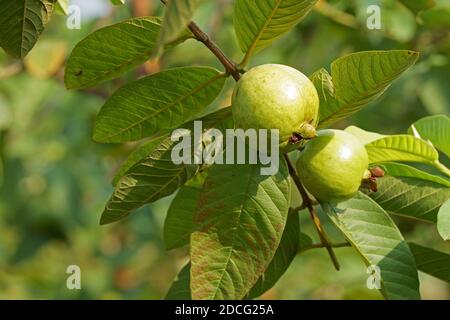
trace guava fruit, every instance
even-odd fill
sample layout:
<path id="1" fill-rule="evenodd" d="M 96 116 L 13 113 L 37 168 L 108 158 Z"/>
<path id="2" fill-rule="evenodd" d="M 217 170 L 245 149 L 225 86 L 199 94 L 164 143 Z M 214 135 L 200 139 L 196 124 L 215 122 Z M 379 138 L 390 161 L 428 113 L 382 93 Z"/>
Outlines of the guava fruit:
<path id="1" fill-rule="evenodd" d="M 319 98 L 315 86 L 304 74 L 297 70 L 288 66 L 275 64 L 267 64 L 253 68 L 245 73 L 235 86 L 232 98 L 232 112 L 237 128 L 246 129 L 279 129 L 280 146 L 283 150 L 289 145 L 315 137 L 316 133 L 315 128 L 318 122 L 319 104 Z"/>
<path id="2" fill-rule="evenodd" d="M 342 130 L 330 130 L 318 130 L 318 136 L 312 140 L 307 142 L 297 162 L 297 171 L 299 176 L 307 190 L 318 200 L 333 203 L 341 202 L 353 197 L 358 191 L 361 185 L 363 179 L 367 178 L 369 161 L 367 152 L 364 146 L 356 137 Z"/>

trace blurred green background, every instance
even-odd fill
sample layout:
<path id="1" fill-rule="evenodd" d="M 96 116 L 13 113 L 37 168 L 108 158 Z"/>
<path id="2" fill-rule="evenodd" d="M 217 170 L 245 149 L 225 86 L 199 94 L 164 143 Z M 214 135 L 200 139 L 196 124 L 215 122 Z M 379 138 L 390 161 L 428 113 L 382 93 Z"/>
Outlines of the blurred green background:
<path id="1" fill-rule="evenodd" d="M 187 257 L 187 248 L 166 252 L 162 238 L 162 228 L 171 197 L 163 199 L 136 212 L 123 222 L 99 227 L 100 214 L 113 188 L 110 181 L 121 162 L 136 145 L 103 145 L 92 142 L 91 135 L 94 120 L 106 97 L 127 81 L 169 67 L 194 64 L 220 66 L 208 50 L 194 41 L 189 41 L 166 53 L 160 61 L 152 61 L 122 78 L 91 90 L 67 91 L 63 84 L 63 62 L 76 43 L 94 29 L 134 16 L 161 14 L 162 7 L 157 0 L 128 0 L 126 6 L 113 7 L 107 0 L 79 0 L 70 2 L 81 6 L 82 26 L 80 30 L 68 30 L 65 17 L 60 15 L 53 18 L 39 43 L 22 65 L 0 53 L 0 299 L 162 299 Z M 450 113 L 450 1 L 436 0 L 437 6 L 416 16 L 396 0 L 324 1 L 294 30 L 255 57 L 251 64 L 278 63 L 290 65 L 309 75 L 321 67 L 327 68 L 334 59 L 352 52 L 365 50 L 412 49 L 422 53 L 419 63 L 402 77 L 377 101 L 355 116 L 336 125 L 340 129 L 352 124 L 365 129 L 387 133 L 403 133 L 413 122 L 426 115 Z M 381 294 L 366 288 L 367 273 L 364 264 L 351 248 L 336 249 L 343 268 L 339 273 L 335 271 L 324 250 L 309 251 L 297 257 L 289 270 L 276 286 L 263 297 L 273 299 L 381 299 Z M 237 61 L 243 59 L 233 32 L 232 0 L 211 0 L 202 5 L 194 18 L 230 56 Z M 433 225 L 397 219 L 407 239 L 450 253 L 448 246 L 440 240 Z M 450 299 L 450 287 L 440 280 L 421 274 L 421 289 L 424 299 Z M 382 30 L 371 31 L 366 28 L 367 6 L 378 3 L 382 9 Z M 66 286 L 66 267 L 77 264 L 81 269 L 81 290 L 68 290 Z M 214 109 L 229 103 L 231 80 L 227 89 L 209 109 Z M 307 215 L 302 217 L 301 230 L 315 236 Z"/>

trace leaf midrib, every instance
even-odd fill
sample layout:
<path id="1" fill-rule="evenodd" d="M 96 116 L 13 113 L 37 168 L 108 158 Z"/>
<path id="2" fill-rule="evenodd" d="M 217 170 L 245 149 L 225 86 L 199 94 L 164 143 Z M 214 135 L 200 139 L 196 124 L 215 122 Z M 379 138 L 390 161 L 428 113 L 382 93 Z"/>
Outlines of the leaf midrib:
<path id="1" fill-rule="evenodd" d="M 219 72 L 218 74 L 196 88 L 188 93 L 182 96 L 155 112 L 144 117 L 139 121 L 134 123 L 129 126 L 118 131 L 111 135 L 102 138 L 102 140 L 109 140 L 122 134 L 137 126 L 162 112 L 167 110 L 171 108 L 175 105 L 181 102 L 197 93 L 215 81 L 219 79 L 225 75 Z"/>
<path id="2" fill-rule="evenodd" d="M 360 249 L 358 244 L 355 242 L 353 242 L 351 236 L 350 238 L 348 234 L 352 232 L 347 228 L 347 224 L 343 221 L 337 218 L 339 214 L 335 210 L 331 205 L 328 207 L 332 211 L 335 216 L 332 220 L 335 224 L 345 226 L 345 231 L 339 228 L 343 233 L 352 246 L 359 253 L 362 258 L 366 263 L 371 264 L 370 260 L 365 256 Z M 392 220 L 384 209 L 377 203 L 372 199 L 366 195 L 361 198 L 369 200 L 373 206 L 373 208 L 377 208 L 386 213 L 386 215 L 390 222 L 391 227 L 397 231 L 398 235 L 400 235 L 400 239 L 397 239 L 402 243 L 406 243 L 406 241 L 403 237 L 398 227 Z M 392 294 L 388 295 L 387 291 L 385 286 L 383 285 L 380 291 L 384 297 L 389 299 Z M 386 281 L 383 279 L 380 280 L 384 284 Z M 351 207 L 350 210 L 354 210 Z M 413 255 L 410 249 L 411 255 Z"/>
<path id="3" fill-rule="evenodd" d="M 363 260 L 366 265 L 366 266 L 370 266 L 371 262 L 362 251 L 360 247 L 353 239 L 350 234 L 350 232 L 346 224 L 341 220 L 337 218 L 338 214 L 332 206 L 330 204 L 329 208 L 333 213 L 336 216 L 332 220 L 336 225 L 340 225 L 344 227 L 345 229 L 346 230 L 342 230 L 342 228 L 338 228 L 344 235 L 347 240 L 351 245 L 358 253 Z M 385 289 L 385 286 L 383 285 L 380 291 L 382 295 L 386 298 L 387 298 L 387 293 Z M 384 283 L 384 279 L 381 279 L 381 282 Z"/>
<path id="4" fill-rule="evenodd" d="M 186 165 L 182 165 L 176 174 L 174 174 L 172 178 L 168 180 L 168 182 L 163 185 L 156 191 L 139 203 L 147 203 L 157 194 L 163 190 L 169 185 L 176 179 L 178 179 L 186 168 Z M 120 179 L 117 185 L 117 189 L 120 189 L 121 181 L 129 177 L 129 175 L 125 175 L 124 177 Z M 127 215 L 131 212 L 135 209 L 129 209 L 131 210 L 121 211 L 124 213 L 120 216 L 122 217 Z M 109 211 L 112 210 L 109 205 L 105 208 Z M 112 200 L 110 203 L 114 203 Z M 120 204 L 123 201 L 119 201 Z M 105 215 L 107 211 L 105 209 Z M 116 221 L 118 220 L 113 220 Z"/>
<path id="5" fill-rule="evenodd" d="M 348 108 L 351 108 L 357 105 L 357 104 L 356 100 L 355 102 L 342 105 L 339 109 L 332 113 L 324 119 L 320 121 L 319 126 L 321 127 L 326 126 L 330 124 L 330 122 L 334 122 L 333 118 L 341 114 L 345 116 L 346 113 L 342 111 Z M 397 74 L 399 74 L 399 75 L 403 72 L 408 68 L 409 60 L 408 58 L 407 62 L 404 67 L 404 70 L 397 73 L 395 72 L 390 74 L 390 76 Z M 368 96 L 369 92 L 369 90 L 367 90 L 363 92 L 363 94 L 358 98 L 358 102 L 362 100 L 363 98 Z M 336 93 L 334 97 L 340 106 L 342 100 L 338 99 L 336 95 Z M 329 76 L 331 76 L 331 80 L 333 84 L 334 88 L 335 88 L 333 80 L 333 74 Z M 386 91 L 392 84 L 388 84 L 385 89 Z M 386 77 L 384 79 L 385 81 L 391 79 Z M 385 91 L 382 91 L 378 93 L 382 95 Z M 335 119 L 336 122 L 340 119 Z M 377 86 L 377 91 L 379 87 Z M 371 89 L 374 90 L 376 89 Z"/>
<path id="6" fill-rule="evenodd" d="M 80 78 L 79 81 L 80 86 L 68 86 L 67 89 L 73 89 L 77 88 L 81 89 L 92 86 L 106 77 L 106 78 L 118 71 L 122 68 L 135 62 L 144 60 L 145 57 L 149 57 L 154 50 L 153 46 L 151 49 L 145 51 L 141 54 L 131 59 L 125 60 L 109 70 L 97 73 L 97 76 L 95 76 L 89 80 L 83 81 Z M 161 21 L 160 19 L 145 17 L 138 18 L 134 18 L 108 27 L 116 27 L 119 25 L 126 23 L 130 24 L 138 28 L 142 28 L 133 22 L 140 20 L 148 22 L 155 25 L 161 26 Z M 142 27 L 145 31 L 149 31 L 149 28 Z"/>
<path id="7" fill-rule="evenodd" d="M 23 58 L 24 52 L 23 53 L 24 44 L 25 28 L 25 24 L 26 14 L 27 10 L 28 0 L 24 0 L 24 7 L 22 23 L 21 35 L 21 39 L 20 54 L 21 58 Z"/>
<path id="8" fill-rule="evenodd" d="M 419 157 L 431 163 L 432 163 L 437 160 L 434 158 L 430 158 L 421 154 L 415 153 L 415 152 L 403 149 L 398 149 L 391 147 L 385 146 L 381 146 L 373 145 L 377 142 L 381 140 L 388 140 L 389 138 L 388 136 L 387 138 L 383 138 L 378 140 L 376 140 L 367 145 L 366 146 L 367 149 L 382 150 L 388 151 L 392 151 L 404 153 L 417 157 Z M 432 151 L 429 146 L 428 145 L 425 147 L 429 148 L 427 151 Z M 376 162 L 372 162 L 370 163 L 375 163 L 380 161 L 374 161 Z M 427 143 L 423 143 L 424 146 Z"/>
<path id="9" fill-rule="evenodd" d="M 227 268 L 230 262 L 234 249 L 235 242 L 237 238 L 238 232 L 236 227 L 236 231 L 233 236 L 232 243 L 231 243 L 229 256 L 227 257 L 225 267 L 223 268 L 221 276 L 215 291 L 213 295 L 213 300 L 215 300 L 217 296 L 220 287 Z M 239 223 L 241 220 L 241 216 L 243 212 L 244 208 L 244 205 L 247 203 L 249 194 L 249 189 L 252 182 L 253 173 L 255 169 L 255 166 L 252 166 L 252 170 L 250 172 L 245 192 L 246 200 L 242 202 L 241 207 L 240 205 L 238 221 Z"/>
<path id="10" fill-rule="evenodd" d="M 266 30 L 270 24 L 274 17 L 276 12 L 281 4 L 282 0 L 276 0 L 276 4 L 274 8 L 270 14 L 268 18 L 264 24 L 261 28 L 259 32 L 249 48 L 245 56 L 243 61 L 248 61 L 250 56 L 252 55 L 257 45 L 257 44 Z M 244 0 L 247 1 L 249 0 Z"/>

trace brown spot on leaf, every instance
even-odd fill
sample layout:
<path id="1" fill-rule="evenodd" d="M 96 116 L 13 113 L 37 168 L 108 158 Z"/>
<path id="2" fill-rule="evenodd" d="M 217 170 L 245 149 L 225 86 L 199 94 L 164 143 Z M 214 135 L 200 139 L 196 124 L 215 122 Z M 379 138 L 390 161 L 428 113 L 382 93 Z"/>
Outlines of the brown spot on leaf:
<path id="1" fill-rule="evenodd" d="M 203 208 L 206 204 L 209 197 L 206 195 L 202 195 L 198 200 L 197 207 L 199 208 Z"/>
<path id="2" fill-rule="evenodd" d="M 285 224 L 283 223 L 277 223 L 274 225 L 274 229 L 278 232 L 282 232 L 284 230 Z"/>
<path id="3" fill-rule="evenodd" d="M 213 208 L 206 208 L 204 209 L 199 211 L 195 217 L 195 221 L 196 223 L 200 223 L 204 221 L 214 212 Z"/>

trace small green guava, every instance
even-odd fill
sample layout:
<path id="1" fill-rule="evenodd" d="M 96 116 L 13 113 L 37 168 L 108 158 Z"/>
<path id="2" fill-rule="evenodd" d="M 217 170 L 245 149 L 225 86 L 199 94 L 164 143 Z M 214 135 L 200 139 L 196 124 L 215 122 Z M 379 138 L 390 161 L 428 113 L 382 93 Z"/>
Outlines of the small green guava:
<path id="1" fill-rule="evenodd" d="M 364 146 L 356 137 L 342 130 L 329 130 L 320 130 L 316 138 L 307 142 L 299 157 L 297 164 L 297 172 L 307 190 L 319 200 L 334 203 L 344 201 L 353 197 L 358 191 L 363 179 L 368 178 L 366 177 L 369 163 L 367 151 Z"/>
<path id="2" fill-rule="evenodd" d="M 244 74 L 235 87 L 232 99 L 232 112 L 237 128 L 246 129 L 279 129 L 280 146 L 283 150 L 290 145 L 296 143 L 300 140 L 306 140 L 316 136 L 315 128 L 318 122 L 319 100 L 317 91 L 313 83 L 301 72 L 288 66 L 275 64 L 267 64 L 253 68 Z"/>

